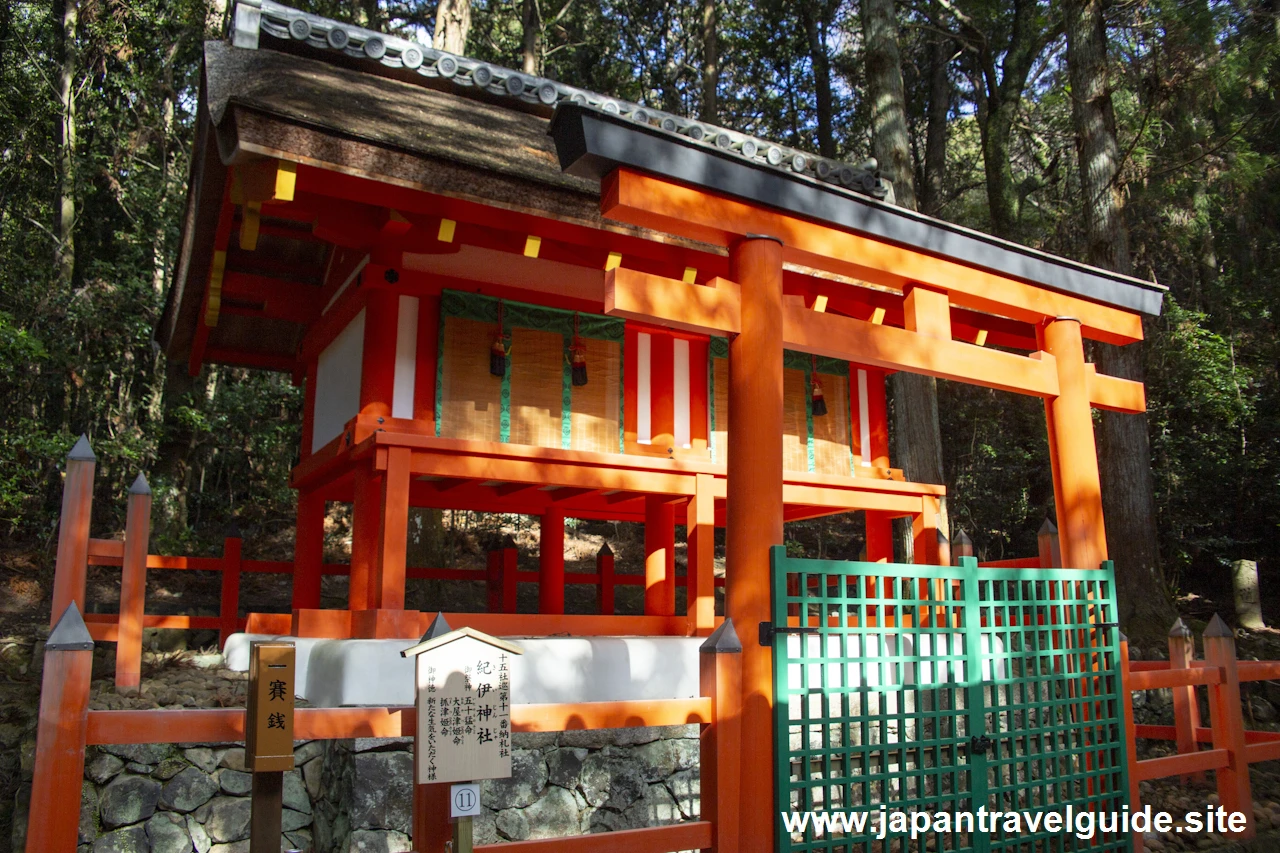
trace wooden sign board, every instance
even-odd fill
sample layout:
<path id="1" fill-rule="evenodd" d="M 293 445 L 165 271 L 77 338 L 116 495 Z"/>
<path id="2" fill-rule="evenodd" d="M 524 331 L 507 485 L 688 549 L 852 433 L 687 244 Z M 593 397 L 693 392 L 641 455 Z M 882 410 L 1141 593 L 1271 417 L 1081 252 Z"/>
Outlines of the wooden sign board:
<path id="1" fill-rule="evenodd" d="M 406 654 L 416 654 L 417 728 L 415 747 L 416 780 L 419 784 L 457 782 L 512 776 L 511 736 L 510 671 L 512 656 L 523 653 L 518 646 L 463 628 L 407 650 Z"/>
<path id="2" fill-rule="evenodd" d="M 295 648 L 292 643 L 261 641 L 252 643 L 250 659 L 248 702 L 246 718 L 246 740 L 245 761 L 247 768 L 254 772 L 292 770 L 294 766 L 293 740 L 295 697 Z"/>

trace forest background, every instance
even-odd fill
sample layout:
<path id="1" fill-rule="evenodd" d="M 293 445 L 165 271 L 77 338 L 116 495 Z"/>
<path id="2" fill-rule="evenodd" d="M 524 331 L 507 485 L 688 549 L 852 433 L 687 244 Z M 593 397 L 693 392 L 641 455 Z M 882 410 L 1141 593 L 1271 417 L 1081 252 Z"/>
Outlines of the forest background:
<path id="1" fill-rule="evenodd" d="M 1280 584 L 1280 335 L 1276 327 L 1280 305 L 1280 0 L 658 0 L 293 0 L 294 7 L 421 41 L 849 161 L 875 156 L 901 202 L 933 216 L 1168 285 L 1163 315 L 1146 323 L 1147 342 L 1118 352 L 1101 346 L 1093 354 L 1103 371 L 1146 379 L 1149 414 L 1098 416 L 1109 539 L 1121 574 L 1128 630 L 1163 634 L 1172 618 L 1168 595 L 1220 594 L 1233 559 L 1259 560 L 1264 590 Z M 299 445 L 301 392 L 285 375 L 209 366 L 193 381 L 183 364 L 168 364 L 152 335 L 172 275 L 197 107 L 201 43 L 225 32 L 226 0 L 4 0 L 0 5 L 0 598 L 47 592 L 65 456 L 78 434 L 87 433 L 99 458 L 94 524 L 105 532 L 122 528 L 125 490 L 141 470 L 157 495 L 152 553 L 214 553 L 231 524 L 248 538 L 289 540 L 294 506 L 287 478 Z M 947 484 L 950 534 L 964 530 L 987 560 L 1035 554 L 1037 529 L 1054 508 L 1042 405 L 1036 399 L 905 376 L 893 384 L 896 463 L 916 479 Z M 815 556 L 856 558 L 860 539 L 855 526 L 818 521 L 788 525 L 789 546 Z"/>

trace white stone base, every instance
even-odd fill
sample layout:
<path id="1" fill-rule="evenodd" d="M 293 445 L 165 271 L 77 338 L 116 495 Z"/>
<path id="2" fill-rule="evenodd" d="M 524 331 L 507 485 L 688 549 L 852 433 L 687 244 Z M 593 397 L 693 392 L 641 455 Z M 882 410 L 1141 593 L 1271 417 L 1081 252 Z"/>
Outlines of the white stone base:
<path id="1" fill-rule="evenodd" d="M 667 637 L 508 638 L 525 649 L 512 663 L 512 703 L 527 704 L 691 698 L 699 695 L 699 647 L 704 638 Z M 235 633 L 228 638 L 224 651 L 227 667 L 235 671 L 248 670 L 250 642 L 257 640 L 279 640 L 295 642 L 297 695 L 316 707 L 413 705 L 414 664 L 399 653 L 415 643 L 408 640 L 333 640 Z"/>

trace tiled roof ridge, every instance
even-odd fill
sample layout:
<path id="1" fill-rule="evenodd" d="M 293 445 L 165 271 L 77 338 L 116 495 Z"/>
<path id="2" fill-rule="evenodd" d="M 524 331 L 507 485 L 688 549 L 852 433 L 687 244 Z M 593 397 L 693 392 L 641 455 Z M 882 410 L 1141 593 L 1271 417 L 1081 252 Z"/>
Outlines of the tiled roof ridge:
<path id="1" fill-rule="evenodd" d="M 760 138 L 514 70 L 429 47 L 419 43 L 303 12 L 270 0 L 237 0 L 231 19 L 230 40 L 235 47 L 258 49 L 261 33 L 276 39 L 301 42 L 315 49 L 336 51 L 350 59 L 415 73 L 423 78 L 449 82 L 458 95 L 481 90 L 490 98 L 507 99 L 525 108 L 541 109 L 545 114 L 561 103 L 570 103 L 622 117 L 705 147 L 733 153 L 756 165 L 809 177 L 879 199 L 889 196 L 890 185 L 879 176 L 874 158 L 858 166 L 821 157 Z"/>

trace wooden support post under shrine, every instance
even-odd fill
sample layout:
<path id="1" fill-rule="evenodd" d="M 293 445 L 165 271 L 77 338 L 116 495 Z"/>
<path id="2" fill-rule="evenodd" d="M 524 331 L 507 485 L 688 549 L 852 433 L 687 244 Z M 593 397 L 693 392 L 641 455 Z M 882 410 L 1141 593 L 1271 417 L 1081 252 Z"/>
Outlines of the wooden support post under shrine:
<path id="1" fill-rule="evenodd" d="M 515 613 L 517 604 L 517 587 L 518 553 L 513 541 L 508 539 L 500 549 L 488 552 L 487 563 L 488 609 L 489 613 Z"/>
<path id="2" fill-rule="evenodd" d="M 1107 558 L 1098 463 L 1080 321 L 1071 317 L 1059 317 L 1043 325 L 1044 350 L 1054 358 L 1058 383 L 1058 396 L 1048 401 L 1048 427 L 1051 435 L 1050 448 L 1053 465 L 1061 558 L 1066 567 L 1095 569 Z"/>
<path id="3" fill-rule="evenodd" d="M 386 470 L 381 478 L 381 523 L 377 540 L 377 548 L 370 588 L 370 608 L 397 611 L 403 610 L 405 605 L 405 592 L 411 453 L 408 448 L 394 447 L 387 451 Z"/>
<path id="4" fill-rule="evenodd" d="M 741 333 L 730 342 L 729 433 L 733 438 L 733 451 L 727 459 L 727 563 L 726 613 L 737 625 L 754 626 L 771 619 L 771 601 L 769 549 L 783 540 L 783 456 L 779 436 L 783 434 L 782 244 L 771 238 L 744 238 L 730 246 L 730 276 L 741 286 Z M 744 645 L 742 665 L 742 746 L 740 788 L 739 851 L 762 853 L 772 849 L 776 817 L 773 786 L 767 783 L 774 773 L 772 665 L 772 650 L 751 642 Z"/>
<path id="5" fill-rule="evenodd" d="M 52 600 L 52 618 L 58 618 L 74 600 L 81 611 L 84 605 L 93 486 L 96 458 L 86 437 L 82 435 L 67 456 Z"/>
<path id="6" fill-rule="evenodd" d="M 598 609 L 600 614 L 612 616 L 615 611 L 615 560 L 613 552 L 608 543 L 604 543 L 596 554 L 596 567 L 598 582 Z"/>
<path id="7" fill-rule="evenodd" d="M 939 565 L 938 531 L 939 503 L 936 497 L 924 496 L 922 503 L 922 512 L 913 517 L 913 560 L 916 564 L 931 565 Z"/>
<path id="8" fill-rule="evenodd" d="M 295 531 L 295 547 L 292 610 L 315 609 L 320 608 L 321 577 L 323 560 L 324 528 L 326 505 L 323 495 L 316 491 L 300 491 L 297 500 L 297 515 Z"/>
<path id="9" fill-rule="evenodd" d="M 886 512 L 869 510 L 864 513 L 866 529 L 866 560 L 870 562 L 893 562 L 894 557 L 893 542 L 892 517 Z"/>
<path id="10" fill-rule="evenodd" d="M 77 848 L 80 821 L 81 791 L 84 779 L 89 694 L 93 653 L 93 643 L 74 599 L 63 611 L 46 644 L 30 806 L 30 819 L 26 841 L 26 853 L 63 853 Z"/>
<path id="11" fill-rule="evenodd" d="M 152 496 L 145 477 L 140 473 L 129 492 L 122 568 L 115 676 L 117 692 L 130 693 L 139 689 L 143 625 L 146 593 L 146 578 Z"/>
<path id="12" fill-rule="evenodd" d="M 732 853 L 739 850 L 740 829 L 741 751 L 742 644 L 734 628 L 732 619 L 727 617 L 700 647 L 700 693 L 713 699 L 713 724 L 704 729 L 700 743 L 700 797 L 702 804 L 701 820 L 711 821 L 714 827 L 714 844 L 709 850 L 715 853 Z"/>
<path id="13" fill-rule="evenodd" d="M 686 610 L 689 636 L 709 635 L 715 625 L 715 587 L 714 558 L 715 542 L 713 476 L 699 473 L 696 479 L 695 494 L 688 504 L 686 510 L 687 565 L 686 572 Z"/>
<path id="14" fill-rule="evenodd" d="M 348 592 L 348 609 L 355 612 L 370 608 L 369 591 L 381 525 L 381 476 L 368 463 L 357 466 L 353 476 L 352 538 Z"/>
<path id="15" fill-rule="evenodd" d="M 1245 829 L 1232 837 L 1253 838 L 1256 831 L 1247 758 L 1242 705 L 1234 633 L 1216 613 L 1203 634 L 1205 664 L 1220 668 L 1223 675 L 1222 682 L 1210 686 L 1210 713 L 1214 749 L 1227 750 L 1228 765 L 1214 770 L 1220 804 L 1227 812 L 1242 812 L 1246 819 Z"/>
<path id="16" fill-rule="evenodd" d="M 224 539 L 220 614 L 221 616 L 219 646 L 224 648 L 228 637 L 239 630 L 239 599 L 242 564 L 242 541 L 238 534 Z"/>
<path id="17" fill-rule="evenodd" d="M 648 495 L 645 499 L 645 521 L 644 528 L 645 550 L 645 580 L 644 613 L 648 615 L 670 616 L 675 614 L 674 509 L 674 505 L 663 495 Z"/>
<path id="18" fill-rule="evenodd" d="M 1194 686 L 1176 686 L 1171 689 L 1178 754 L 1189 754 L 1197 752 L 1199 748 L 1196 738 L 1196 730 L 1200 725 L 1200 714 Z M 1194 639 L 1191 631 L 1179 617 L 1169 631 L 1168 645 L 1170 668 L 1174 670 L 1192 669 L 1194 657 Z M 1182 776 L 1184 782 L 1202 782 L 1206 779 L 1203 770 Z"/>
<path id="19" fill-rule="evenodd" d="M 542 515 L 540 521 L 539 560 L 539 614 L 563 614 L 565 610 L 564 543 L 564 525 L 565 517 L 563 511 L 549 508 Z"/>

